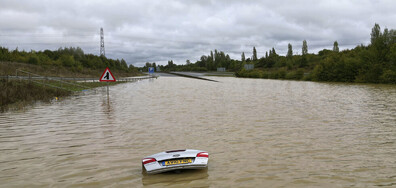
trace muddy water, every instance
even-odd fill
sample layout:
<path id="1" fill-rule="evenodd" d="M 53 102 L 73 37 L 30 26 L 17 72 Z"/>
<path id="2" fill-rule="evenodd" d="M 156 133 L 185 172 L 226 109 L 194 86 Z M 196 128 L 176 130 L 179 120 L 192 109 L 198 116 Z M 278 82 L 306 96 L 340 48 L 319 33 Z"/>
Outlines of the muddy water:
<path id="1" fill-rule="evenodd" d="M 118 85 L 110 88 L 110 101 L 107 100 L 104 88 L 86 92 L 81 95 L 54 101 L 50 104 L 37 104 L 25 111 L 0 114 L 0 187 L 137 187 L 148 186 L 161 187 L 165 186 L 176 187 L 339 187 L 356 186 L 360 187 L 387 186 L 396 186 L 396 87 L 380 85 L 356 85 L 211 77 L 220 83 L 176 77 L 161 77 L 157 79 Z M 173 173 L 145 176 L 141 175 L 141 158 L 161 151 L 182 148 L 200 149 L 210 152 L 209 168 L 205 171 L 187 171 L 179 174 Z"/>

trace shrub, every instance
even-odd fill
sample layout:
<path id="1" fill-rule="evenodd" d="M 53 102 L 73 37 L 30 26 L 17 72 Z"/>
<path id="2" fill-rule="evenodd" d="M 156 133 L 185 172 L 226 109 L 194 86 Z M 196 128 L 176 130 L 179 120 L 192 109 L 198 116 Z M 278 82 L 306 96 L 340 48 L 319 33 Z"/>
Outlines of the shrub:
<path id="1" fill-rule="evenodd" d="M 386 70 L 381 76 L 381 78 L 382 82 L 387 83 L 396 84 L 396 71 L 388 70 Z"/>
<path id="2" fill-rule="evenodd" d="M 29 65 L 30 64 L 34 64 L 35 65 L 39 64 L 39 58 L 35 55 L 31 55 L 28 60 Z"/>

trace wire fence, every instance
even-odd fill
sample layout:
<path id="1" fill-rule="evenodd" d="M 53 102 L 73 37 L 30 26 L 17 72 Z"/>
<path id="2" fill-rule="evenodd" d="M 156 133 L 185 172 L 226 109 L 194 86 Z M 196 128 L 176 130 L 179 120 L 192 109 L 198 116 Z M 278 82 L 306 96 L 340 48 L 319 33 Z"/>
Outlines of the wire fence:
<path id="1" fill-rule="evenodd" d="M 25 80 L 49 87 L 70 91 L 74 91 L 84 89 L 91 89 L 90 87 L 71 82 L 67 81 L 67 80 L 61 77 L 49 77 L 36 74 L 30 72 L 17 69 L 15 79 L 24 80 Z"/>

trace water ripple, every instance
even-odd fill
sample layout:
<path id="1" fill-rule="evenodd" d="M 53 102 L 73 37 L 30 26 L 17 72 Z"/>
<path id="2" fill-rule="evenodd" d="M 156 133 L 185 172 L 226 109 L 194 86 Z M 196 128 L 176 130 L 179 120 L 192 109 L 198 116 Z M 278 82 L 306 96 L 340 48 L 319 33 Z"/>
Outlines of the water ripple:
<path id="1" fill-rule="evenodd" d="M 331 187 L 335 185 L 365 187 L 395 185 L 394 176 L 396 165 L 394 158 L 396 154 L 396 87 L 383 85 L 343 84 L 227 78 L 214 78 L 221 83 L 214 83 L 191 79 L 172 77 L 162 77 L 158 79 L 118 85 L 110 87 L 111 96 L 108 101 L 104 87 L 85 92 L 81 95 L 65 98 L 50 104 L 40 103 L 23 112 L 8 112 L 0 115 L 0 179 L 4 187 L 85 187 L 139 187 L 147 185 L 161 186 L 192 187 L 218 186 L 225 187 Z M 207 171 L 189 171 L 180 174 L 170 173 L 147 176 L 141 175 L 141 158 L 160 151 L 180 148 L 193 148 L 207 150 L 210 154 L 210 163 Z"/>

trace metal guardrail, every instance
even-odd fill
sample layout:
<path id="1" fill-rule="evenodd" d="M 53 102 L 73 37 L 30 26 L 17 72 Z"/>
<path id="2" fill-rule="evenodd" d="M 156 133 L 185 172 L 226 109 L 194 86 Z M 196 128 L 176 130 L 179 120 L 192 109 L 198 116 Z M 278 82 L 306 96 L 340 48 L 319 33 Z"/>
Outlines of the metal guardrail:
<path id="1" fill-rule="evenodd" d="M 62 84 L 70 85 L 78 87 L 84 89 L 92 89 L 89 87 L 85 86 L 69 82 L 63 81 L 64 80 L 60 77 L 62 79 L 52 79 L 55 77 L 47 77 L 36 74 L 21 70 L 17 69 L 16 74 L 17 76 L 19 71 L 20 72 L 27 74 L 28 74 L 29 78 L 30 79 L 31 79 L 31 75 L 33 75 L 40 78 L 40 77 L 45 79 L 41 79 L 43 80 L 55 80 L 59 82 L 60 84 L 60 88 L 62 88 L 68 90 L 68 89 L 62 87 Z M 55 87 L 59 87 L 58 86 L 52 85 L 53 84 L 43 83 L 45 85 L 50 85 Z"/>
<path id="2" fill-rule="evenodd" d="M 99 80 L 96 78 L 79 78 L 61 77 L 57 77 L 39 76 L 30 76 L 32 77 L 26 76 L 14 76 L 8 75 L 10 76 L 0 76 L 0 78 L 5 79 L 28 79 L 45 80 L 43 79 L 50 80 L 56 80 L 73 81 L 81 81 L 88 80 L 86 81 Z"/>
<path id="3" fill-rule="evenodd" d="M 126 82 L 133 82 L 141 80 L 148 79 L 158 78 L 158 76 L 145 76 L 143 77 L 131 77 L 121 78 L 117 79 L 117 81 Z"/>
<path id="4" fill-rule="evenodd" d="M 72 89 L 73 87 L 85 89 L 92 89 L 89 87 L 78 84 L 66 81 L 64 78 L 60 77 L 49 77 L 43 76 L 29 72 L 17 69 L 16 72 L 16 76 L 1 76 L 0 78 L 6 79 L 9 80 L 13 79 L 14 80 L 25 80 L 49 87 L 70 91 L 74 91 L 68 88 L 70 88 L 71 85 Z M 48 83 L 48 81 L 55 81 L 59 83 L 59 86 L 52 83 Z M 68 86 L 70 87 L 62 87 L 64 86 Z"/>
<path id="5" fill-rule="evenodd" d="M 98 78 L 77 78 L 59 77 L 54 77 L 36 76 L 31 77 L 25 76 L 14 76 L 8 75 L 10 76 L 0 76 L 0 79 L 10 79 L 31 80 L 57 80 L 68 81 L 87 82 L 99 82 Z M 130 77 L 124 78 L 120 78 L 116 80 L 118 81 L 127 82 L 131 82 L 141 80 L 153 78 L 158 78 L 158 76 L 146 76 L 148 77 L 144 77 L 128 78 Z"/>
<path id="6" fill-rule="evenodd" d="M 73 78 L 63 77 L 51 77 L 43 76 L 29 72 L 17 69 L 16 72 L 16 76 L 0 76 L 0 79 L 13 80 L 26 80 L 39 84 L 58 89 L 64 89 L 62 90 L 73 91 L 62 86 L 65 85 L 73 86 L 84 89 L 93 89 L 90 87 L 85 86 L 75 83 L 69 82 L 67 81 L 86 82 L 99 82 L 99 78 L 79 78 L 71 77 Z M 151 76 L 135 77 L 128 77 L 117 79 L 117 81 L 126 82 L 133 82 L 146 79 L 156 78 L 159 76 L 152 75 Z M 54 81 L 59 82 L 59 86 L 52 84 L 48 83 L 44 83 L 47 81 Z"/>

